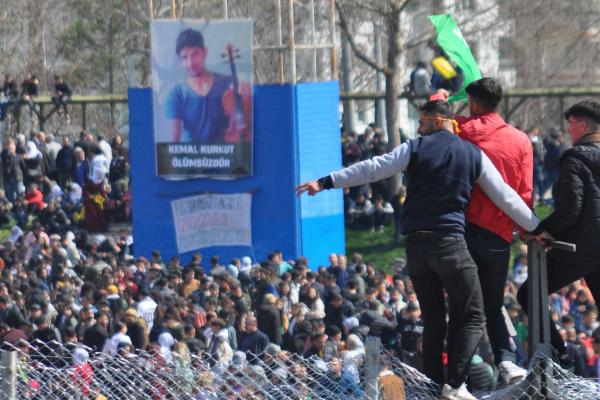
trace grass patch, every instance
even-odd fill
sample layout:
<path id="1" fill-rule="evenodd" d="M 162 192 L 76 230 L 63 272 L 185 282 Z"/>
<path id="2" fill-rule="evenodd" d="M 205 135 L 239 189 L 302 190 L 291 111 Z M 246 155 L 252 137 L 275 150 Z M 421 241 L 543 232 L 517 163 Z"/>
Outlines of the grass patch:
<path id="1" fill-rule="evenodd" d="M 359 230 L 346 228 L 346 249 L 349 260 L 353 253 L 361 253 L 365 262 L 372 262 L 378 270 L 383 270 L 387 272 L 392 272 L 392 268 L 395 258 L 400 257 L 405 258 L 406 253 L 403 239 L 402 237 L 399 243 L 394 243 L 393 238 L 393 226 L 391 225 L 385 227 L 383 232 L 372 232 L 368 230 Z"/>
<path id="2" fill-rule="evenodd" d="M 349 260 L 353 253 L 361 253 L 365 262 L 372 262 L 378 270 L 383 270 L 388 273 L 393 273 L 394 258 L 400 257 L 405 258 L 406 256 L 404 241 L 402 237 L 399 243 L 394 243 L 393 238 L 393 225 L 385 226 L 384 232 L 371 232 L 368 230 L 359 230 L 346 228 L 346 249 Z M 544 205 L 538 205 L 535 210 L 537 215 L 541 220 L 547 217 L 553 210 L 552 206 Z M 519 246 L 522 241 L 517 241 L 511 245 L 511 253 L 510 266 L 512 269 L 513 260 L 517 256 Z"/>

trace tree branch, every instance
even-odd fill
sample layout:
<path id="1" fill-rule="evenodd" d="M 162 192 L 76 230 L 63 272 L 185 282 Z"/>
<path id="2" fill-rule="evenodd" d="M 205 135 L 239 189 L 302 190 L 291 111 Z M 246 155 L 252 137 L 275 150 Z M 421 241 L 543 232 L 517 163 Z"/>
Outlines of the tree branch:
<path id="1" fill-rule="evenodd" d="M 385 16 L 386 12 L 384 8 L 373 5 L 371 5 L 360 0 L 347 0 L 347 2 L 357 7 L 366 11 L 378 14 L 381 16 Z"/>
<path id="2" fill-rule="evenodd" d="M 339 0 L 335 0 L 335 5 L 338 12 L 340 22 L 339 23 L 342 30 L 346 36 L 352 49 L 354 53 L 358 58 L 377 71 L 382 73 L 387 74 L 388 70 L 385 66 L 381 65 L 373 58 L 369 56 L 364 52 L 360 48 L 357 44 L 353 33 L 351 33 L 349 29 L 347 20 L 341 4 Z"/>

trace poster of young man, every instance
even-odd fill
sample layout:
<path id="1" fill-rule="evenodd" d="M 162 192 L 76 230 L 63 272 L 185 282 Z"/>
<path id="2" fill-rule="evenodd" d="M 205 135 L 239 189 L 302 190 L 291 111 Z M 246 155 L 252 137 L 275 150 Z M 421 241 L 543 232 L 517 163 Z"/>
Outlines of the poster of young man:
<path id="1" fill-rule="evenodd" d="M 252 53 L 252 20 L 209 21 L 199 20 L 154 20 L 151 25 L 154 132 L 156 145 L 157 175 L 175 179 L 202 177 L 235 178 L 252 175 L 252 82 L 253 76 Z"/>

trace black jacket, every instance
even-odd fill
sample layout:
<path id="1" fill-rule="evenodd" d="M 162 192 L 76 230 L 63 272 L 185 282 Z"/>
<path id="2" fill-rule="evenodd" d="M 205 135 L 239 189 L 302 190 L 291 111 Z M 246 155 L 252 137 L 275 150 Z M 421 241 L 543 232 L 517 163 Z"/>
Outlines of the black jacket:
<path id="1" fill-rule="evenodd" d="M 23 181 L 23 176 L 24 162 L 18 155 L 9 153 L 6 150 L 2 152 L 2 166 L 3 176 L 4 182 L 8 182 Z"/>
<path id="2" fill-rule="evenodd" d="M 557 240 L 575 243 L 577 247 L 577 256 L 593 255 L 600 240 L 600 143 L 577 145 L 565 152 L 561 159 L 561 167 L 559 180 L 556 186 L 555 209 L 553 213 L 541 223 L 540 227 L 552 234 Z"/>
<path id="3" fill-rule="evenodd" d="M 360 325 L 365 325 L 370 327 L 369 334 L 371 336 L 375 336 L 379 337 L 388 336 L 393 333 L 397 325 L 397 321 L 390 321 L 385 317 L 372 310 L 369 310 L 362 313 L 359 319 Z"/>
<path id="4" fill-rule="evenodd" d="M 83 339 L 82 343 L 88 347 L 89 347 L 95 352 L 101 352 L 105 342 L 108 338 L 108 333 L 103 327 L 96 323 L 96 324 L 86 330 Z"/>
<path id="5" fill-rule="evenodd" d="M 59 151 L 56 158 L 56 166 L 57 172 L 61 175 L 67 176 L 73 179 L 75 174 L 76 161 L 73 147 L 69 145 L 62 147 Z"/>
<path id="6" fill-rule="evenodd" d="M 273 306 L 265 304 L 259 307 L 257 314 L 257 321 L 259 330 L 265 333 L 269 338 L 270 342 L 281 346 L 282 339 L 281 332 L 281 318 L 279 310 Z"/>
<path id="7" fill-rule="evenodd" d="M 246 334 L 242 339 L 239 348 L 240 351 L 247 353 L 249 352 L 254 355 L 260 355 L 265 349 L 269 344 L 269 339 L 267 335 L 259 330 L 255 332 Z"/>

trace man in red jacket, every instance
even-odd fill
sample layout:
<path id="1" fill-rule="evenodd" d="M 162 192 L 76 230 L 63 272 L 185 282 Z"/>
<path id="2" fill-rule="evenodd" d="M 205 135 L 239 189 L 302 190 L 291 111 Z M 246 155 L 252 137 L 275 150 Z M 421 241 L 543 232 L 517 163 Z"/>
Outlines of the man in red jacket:
<path id="1" fill-rule="evenodd" d="M 487 324 L 487 329 L 495 359 L 501 374 L 507 382 L 513 383 L 525 376 L 526 371 L 516 365 L 516 356 L 510 345 L 510 338 L 502 312 L 504 287 L 507 279 L 510 254 L 510 246 L 515 225 L 509 217 L 495 205 L 479 187 L 474 187 L 467 211 L 466 241 L 471 254 L 478 268 L 479 279 L 484 297 L 484 306 Z M 488 156 L 507 184 L 513 188 L 528 205 L 532 207 L 532 191 L 533 159 L 532 146 L 526 134 L 506 123 L 497 111 L 502 98 L 502 87 L 494 78 L 482 78 L 467 86 L 470 117 L 456 116 L 461 131 L 460 137 L 476 145 Z M 447 97 L 447 92 L 439 91 L 435 96 Z"/>

